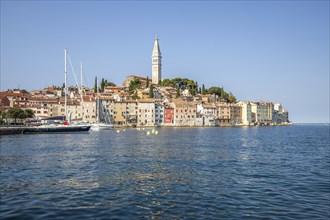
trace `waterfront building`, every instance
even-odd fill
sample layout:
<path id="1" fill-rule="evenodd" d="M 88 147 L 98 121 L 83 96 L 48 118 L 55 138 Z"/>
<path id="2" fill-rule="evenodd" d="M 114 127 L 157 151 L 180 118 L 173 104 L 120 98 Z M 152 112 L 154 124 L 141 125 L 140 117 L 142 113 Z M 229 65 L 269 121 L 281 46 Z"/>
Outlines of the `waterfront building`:
<path id="1" fill-rule="evenodd" d="M 217 103 L 217 116 L 218 120 L 217 121 L 217 125 L 222 126 L 227 126 L 231 124 L 231 105 L 230 103 L 220 102 L 222 103 Z"/>
<path id="2" fill-rule="evenodd" d="M 138 108 L 138 104 L 136 100 L 124 100 L 126 101 L 122 101 L 126 104 L 126 116 L 125 114 L 126 121 L 126 125 L 130 126 L 134 126 L 137 125 Z"/>
<path id="3" fill-rule="evenodd" d="M 177 126 L 194 126 L 196 122 L 197 111 L 196 110 L 196 104 L 197 103 L 193 102 L 184 101 L 180 99 L 175 99 L 171 102 L 174 104 L 174 124 Z"/>
<path id="4" fill-rule="evenodd" d="M 95 123 L 96 121 L 96 98 L 91 96 L 84 96 L 83 99 L 82 106 L 82 110 L 83 122 Z"/>
<path id="5" fill-rule="evenodd" d="M 215 126 L 216 117 L 217 117 L 216 111 L 216 107 L 215 104 L 205 104 L 199 103 L 201 104 L 197 104 L 196 109 L 197 107 L 197 113 L 202 120 L 202 126 Z"/>
<path id="6" fill-rule="evenodd" d="M 288 123 L 289 121 L 288 111 L 284 109 L 283 108 L 281 104 L 282 103 L 277 102 L 275 103 L 274 104 L 274 108 L 273 123 L 280 124 L 284 123 Z"/>
<path id="7" fill-rule="evenodd" d="M 110 108 L 110 114 L 112 115 L 114 120 L 114 124 L 117 125 L 121 126 L 126 124 L 126 103 L 123 103 L 125 102 L 121 100 L 119 101 L 115 100 L 111 103 Z"/>
<path id="8" fill-rule="evenodd" d="M 236 125 L 241 123 L 241 106 L 238 104 L 228 103 L 222 102 L 216 104 L 217 108 L 217 116 L 218 120 L 217 121 L 217 125 L 221 126 L 225 126 Z"/>
<path id="9" fill-rule="evenodd" d="M 164 125 L 169 126 L 175 125 L 174 124 L 174 108 L 168 105 L 165 105 L 164 108 Z"/>
<path id="10" fill-rule="evenodd" d="M 261 103 L 260 101 L 261 104 L 266 105 L 267 109 L 267 111 L 265 123 L 267 124 L 271 124 L 273 122 L 274 110 L 274 104 L 271 102 L 262 101 Z"/>
<path id="11" fill-rule="evenodd" d="M 43 118 L 57 116 L 64 116 L 65 114 L 65 104 L 63 99 L 61 99 L 61 100 L 53 102 L 51 102 L 44 106 L 40 105 L 34 105 L 33 109 L 32 107 L 31 109 L 35 111 L 35 115 L 39 118 Z M 68 116 L 67 120 L 71 119 L 72 120 L 77 120 L 81 121 L 83 119 L 82 116 L 82 108 L 83 108 L 80 102 L 76 100 L 72 99 L 68 99 L 67 104 L 67 108 Z M 95 114 L 95 112 L 92 113 Z"/>
<path id="12" fill-rule="evenodd" d="M 250 125 L 251 125 L 252 121 L 252 117 L 251 106 L 250 102 L 244 101 L 240 101 L 242 102 L 238 102 L 238 104 L 241 108 L 241 118 L 242 124 L 247 126 Z"/>
<path id="13" fill-rule="evenodd" d="M 56 102 L 52 102 L 48 104 L 48 115 L 49 117 L 58 116 L 63 116 L 64 114 L 64 102 L 58 101 L 54 101 Z"/>
<path id="14" fill-rule="evenodd" d="M 81 121 L 82 119 L 82 108 L 81 103 L 75 100 L 69 100 L 67 104 L 67 108 L 68 116 L 67 120 L 72 119 L 70 120 L 77 121 Z"/>
<path id="15" fill-rule="evenodd" d="M 158 126 L 162 126 L 164 122 L 164 105 L 160 102 L 155 102 L 155 124 Z"/>
<path id="16" fill-rule="evenodd" d="M 141 126 L 154 126 L 155 124 L 155 101 L 150 99 L 151 100 L 139 100 L 138 103 L 138 122 L 137 124 Z"/>
<path id="17" fill-rule="evenodd" d="M 269 103 L 271 102 L 267 102 L 261 101 L 263 102 L 251 102 L 251 112 L 254 114 L 255 118 L 256 119 L 251 121 L 260 124 L 270 124 L 272 123 L 273 113 L 273 104 Z"/>
<path id="18" fill-rule="evenodd" d="M 213 104 L 205 104 L 199 103 L 201 104 L 197 104 L 197 113 L 204 115 L 211 115 L 216 116 L 216 106 Z"/>
<path id="19" fill-rule="evenodd" d="M 241 123 L 241 113 L 242 115 L 241 111 L 241 109 L 242 111 L 241 106 L 240 107 L 237 103 L 235 104 L 231 104 L 230 113 L 231 125 L 236 125 Z"/>
<path id="20" fill-rule="evenodd" d="M 158 36 L 156 36 L 154 43 L 152 54 L 152 83 L 157 85 L 162 78 L 162 64 L 161 60 L 162 58 L 160 49 L 158 40 Z"/>

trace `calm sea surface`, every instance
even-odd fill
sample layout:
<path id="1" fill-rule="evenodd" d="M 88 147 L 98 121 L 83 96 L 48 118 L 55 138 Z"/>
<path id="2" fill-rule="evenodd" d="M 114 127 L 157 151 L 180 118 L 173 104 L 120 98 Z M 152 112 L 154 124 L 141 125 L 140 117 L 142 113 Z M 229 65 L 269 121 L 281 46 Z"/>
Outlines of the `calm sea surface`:
<path id="1" fill-rule="evenodd" d="M 0 162 L 1 169 L 0 180 L 1 199 L 0 206 L 0 219 L 7 219 L 177 219 L 181 218 L 196 219 L 330 219 L 330 156 L 329 125 L 295 125 L 286 127 L 215 128 L 158 128 L 159 134 L 146 136 L 147 130 L 141 131 L 134 129 L 104 131 L 73 134 L 45 134 L 1 136 L 0 141 L 1 145 Z"/>

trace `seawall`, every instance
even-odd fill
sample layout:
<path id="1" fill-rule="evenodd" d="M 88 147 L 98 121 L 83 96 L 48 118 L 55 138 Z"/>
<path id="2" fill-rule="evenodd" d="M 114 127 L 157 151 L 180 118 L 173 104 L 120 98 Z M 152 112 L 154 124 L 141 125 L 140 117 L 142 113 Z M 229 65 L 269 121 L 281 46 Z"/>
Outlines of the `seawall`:
<path id="1" fill-rule="evenodd" d="M 0 135 L 5 135 L 18 134 L 22 134 L 25 129 L 27 128 L 25 127 L 0 127 Z"/>

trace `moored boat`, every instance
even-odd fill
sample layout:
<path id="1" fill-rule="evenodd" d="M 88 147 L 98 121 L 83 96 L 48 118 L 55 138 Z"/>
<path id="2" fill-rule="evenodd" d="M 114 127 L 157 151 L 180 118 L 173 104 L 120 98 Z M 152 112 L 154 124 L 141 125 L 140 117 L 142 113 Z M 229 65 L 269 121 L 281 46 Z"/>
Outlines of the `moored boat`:
<path id="1" fill-rule="evenodd" d="M 71 113 L 68 114 L 67 109 L 67 69 L 66 65 L 67 57 L 67 51 L 66 49 L 64 50 L 65 56 L 64 54 L 65 59 L 64 66 L 64 73 L 65 77 L 64 86 L 65 91 L 64 94 L 65 99 L 64 110 L 64 114 L 63 116 L 59 116 L 49 117 L 45 119 L 41 119 L 46 121 L 47 122 L 42 125 L 33 127 L 28 127 L 22 131 L 24 132 L 22 133 L 47 133 L 51 132 L 52 133 L 57 132 L 61 133 L 62 132 L 72 132 L 89 131 L 91 127 L 91 125 L 81 124 L 82 125 L 77 125 L 71 124 Z M 66 118 L 69 114 L 69 119 L 67 122 Z"/>
<path id="2" fill-rule="evenodd" d="M 75 132 L 90 131 L 88 130 L 92 127 L 89 125 L 57 125 L 53 124 L 55 125 L 43 125 L 35 127 L 29 127 L 23 130 L 23 133 L 42 133 L 57 132 L 61 133 L 62 132 Z"/>

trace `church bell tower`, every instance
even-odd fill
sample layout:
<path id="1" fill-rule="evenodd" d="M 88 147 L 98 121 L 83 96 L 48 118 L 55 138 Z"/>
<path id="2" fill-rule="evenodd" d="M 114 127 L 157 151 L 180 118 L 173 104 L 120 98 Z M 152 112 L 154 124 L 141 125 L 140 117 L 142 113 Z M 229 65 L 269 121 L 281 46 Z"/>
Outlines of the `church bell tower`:
<path id="1" fill-rule="evenodd" d="M 162 78 L 162 69 L 161 58 L 162 58 L 158 41 L 158 36 L 156 36 L 154 43 L 152 54 L 152 83 L 154 84 L 158 84 L 159 80 L 163 79 Z"/>

